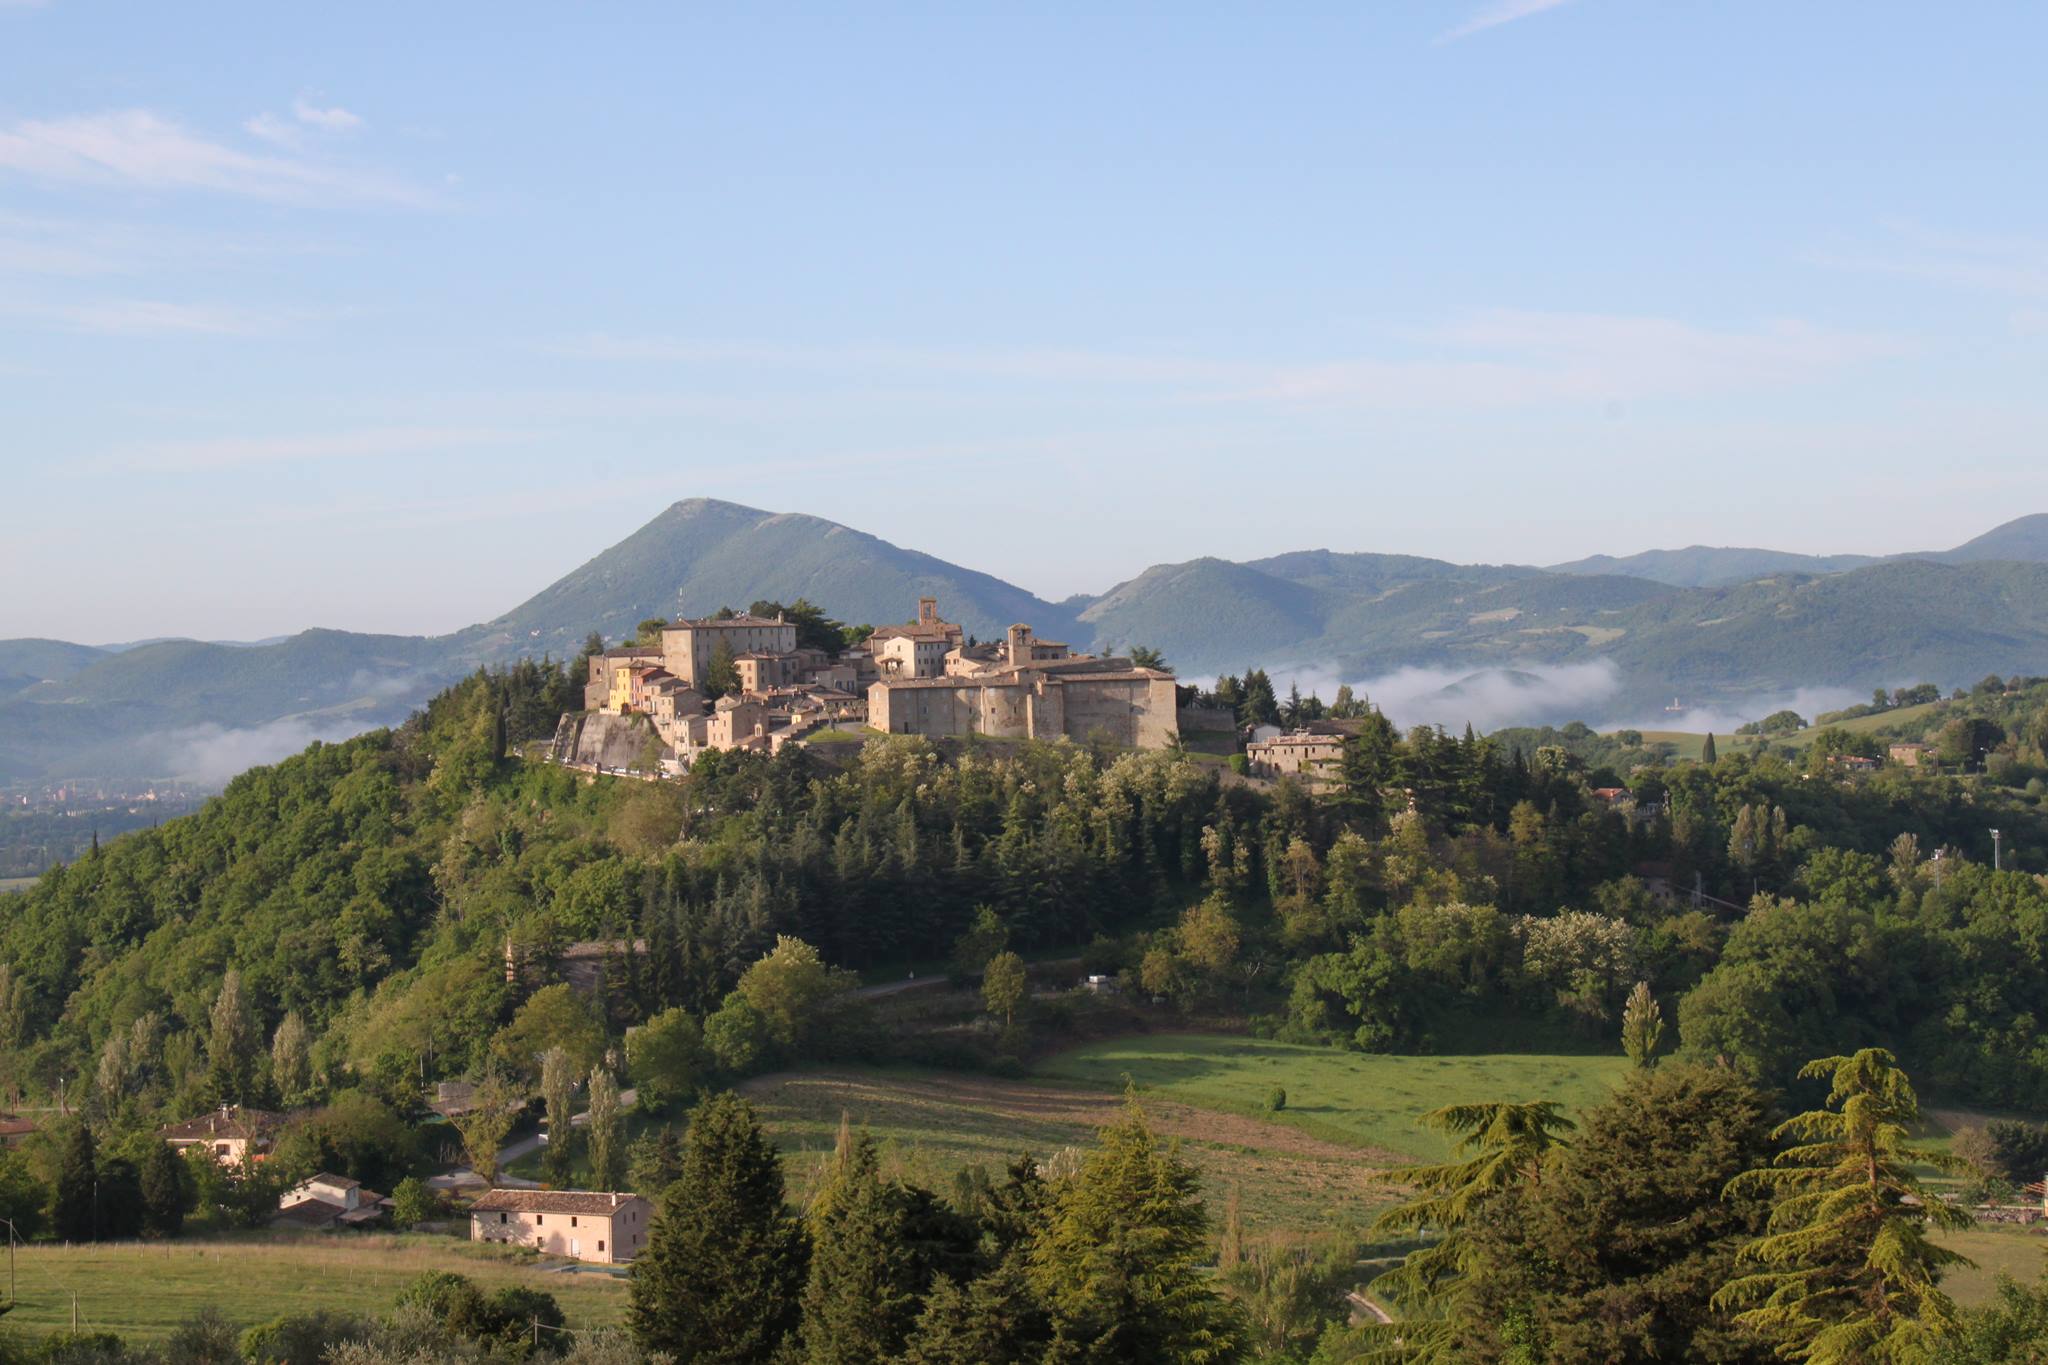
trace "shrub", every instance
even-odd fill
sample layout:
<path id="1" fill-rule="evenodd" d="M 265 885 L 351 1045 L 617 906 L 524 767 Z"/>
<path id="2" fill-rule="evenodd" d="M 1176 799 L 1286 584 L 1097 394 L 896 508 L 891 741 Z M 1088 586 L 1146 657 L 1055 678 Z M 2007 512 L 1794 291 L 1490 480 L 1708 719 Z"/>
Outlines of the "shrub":
<path id="1" fill-rule="evenodd" d="M 341 1341 L 367 1339 L 375 1328 L 370 1321 L 342 1311 L 317 1310 L 309 1313 L 288 1315 L 248 1329 L 241 1338 L 241 1351 L 251 1365 L 322 1365 L 332 1348 Z"/>
<path id="2" fill-rule="evenodd" d="M 1270 1093 L 1267 1100 L 1267 1111 L 1276 1113 L 1285 1109 L 1287 1104 L 1287 1093 L 1284 1087 L 1275 1086 Z"/>

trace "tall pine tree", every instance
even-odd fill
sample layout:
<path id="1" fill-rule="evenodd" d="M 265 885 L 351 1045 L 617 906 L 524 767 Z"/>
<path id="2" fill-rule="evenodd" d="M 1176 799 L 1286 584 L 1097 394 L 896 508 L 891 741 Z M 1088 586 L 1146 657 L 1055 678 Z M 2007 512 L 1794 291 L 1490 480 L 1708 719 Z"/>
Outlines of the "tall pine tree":
<path id="1" fill-rule="evenodd" d="M 667 1352 L 694 1365 L 746 1365 L 773 1360 L 797 1325 L 808 1252 L 803 1226 L 784 1202 L 784 1179 L 778 1155 L 762 1131 L 749 1104 L 726 1091 L 704 1101 L 693 1114 L 680 1178 L 663 1194 L 645 1251 L 636 1262 L 630 1291 L 629 1324 L 642 1350 Z"/>
<path id="2" fill-rule="evenodd" d="M 1030 1251 L 1031 1284 L 1053 1320 L 1053 1339 L 1047 1359 L 1064 1362 L 1160 1361 L 1196 1365 L 1237 1360 L 1243 1335 L 1240 1317 L 1199 1268 L 1208 1253 L 1207 1224 L 1194 1169 L 1172 1149 L 1161 1151 L 1135 1102 L 1118 1121 L 1104 1128 L 1077 1175 L 1061 1185 L 1046 1225 Z"/>
<path id="3" fill-rule="evenodd" d="M 924 1279 L 908 1239 L 908 1203 L 900 1186 L 881 1178 L 874 1142 L 866 1132 L 852 1133 L 842 1121 L 832 1174 L 816 1198 L 810 1214 L 812 1245 L 808 1279 L 803 1296 L 802 1357 L 813 1365 L 862 1365 L 898 1355 L 918 1310 Z"/>

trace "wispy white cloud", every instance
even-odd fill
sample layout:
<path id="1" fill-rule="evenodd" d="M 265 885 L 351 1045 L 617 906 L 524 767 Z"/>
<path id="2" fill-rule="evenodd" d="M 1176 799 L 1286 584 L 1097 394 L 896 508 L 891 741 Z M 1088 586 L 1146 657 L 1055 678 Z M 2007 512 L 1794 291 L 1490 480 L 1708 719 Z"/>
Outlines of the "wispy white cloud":
<path id="1" fill-rule="evenodd" d="M 205 335 L 255 335 L 275 331 L 280 321 L 274 316 L 229 307 L 185 304 L 143 299 L 113 299 L 71 304 L 19 305 L 5 310 L 12 313 L 44 318 L 68 330 L 112 336 Z"/>
<path id="2" fill-rule="evenodd" d="M 1363 359 L 1289 368 L 1244 396 L 1382 406 L 1502 406 L 1562 402 L 1605 402 L 1693 396 L 1798 384 L 1859 363 L 1901 354 L 1908 348 L 1895 337 L 1833 330 L 1798 321 L 1781 321 L 1746 330 L 1718 330 L 1666 318 L 1496 310 L 1455 321 L 1416 338 L 1432 355 L 1417 359 Z"/>
<path id="3" fill-rule="evenodd" d="M 237 467 L 365 459 L 424 454 L 515 443 L 531 438 L 522 433 L 477 427 L 396 426 L 307 435 L 150 442 L 127 447 L 99 463 L 100 468 L 139 473 L 198 473 Z"/>
<path id="4" fill-rule="evenodd" d="M 263 141 L 295 151 L 305 147 L 307 128 L 329 135 L 351 133 L 365 126 L 365 119 L 347 109 L 339 106 L 320 107 L 303 95 L 293 100 L 290 119 L 265 110 L 244 121 L 243 129 Z"/>
<path id="5" fill-rule="evenodd" d="M 358 115 L 340 106 L 318 107 L 303 95 L 294 100 L 292 107 L 293 114 L 300 122 L 331 132 L 348 132 L 362 127 L 365 121 Z"/>
<path id="6" fill-rule="evenodd" d="M 1817 253 L 1812 258 L 1816 263 L 1831 268 L 1922 280 L 1972 291 L 2009 296 L 2028 303 L 2048 300 L 2048 240 L 2020 237 L 1967 235 L 1935 232 L 1912 226 L 1897 226 L 1881 245 Z"/>
<path id="7" fill-rule="evenodd" d="M 1440 35 L 1437 42 L 1452 42 L 1484 31 L 1560 8 L 1573 0 L 1497 0 L 1494 4 L 1487 5 L 1462 23 Z"/>
<path id="8" fill-rule="evenodd" d="M 266 111 L 252 116 L 243 122 L 242 128 L 251 135 L 272 144 L 296 150 L 302 146 L 304 140 L 302 131 L 299 126 L 273 113 Z"/>
<path id="9" fill-rule="evenodd" d="M 22 121 L 0 131 L 0 168 L 38 179 L 62 183 L 218 192 L 278 201 L 360 201 L 423 206 L 433 201 L 424 191 L 387 176 L 293 156 L 249 152 L 211 141 L 147 110 L 120 110 L 88 115 Z"/>
<path id="10" fill-rule="evenodd" d="M 1168 355 L 1143 355 L 1055 349 L 950 348 L 861 344 L 826 346 L 649 337 L 589 336 L 555 348 L 557 352 L 591 359 L 753 369 L 796 369 L 871 377 L 879 373 L 969 376 L 1021 383 L 1100 384 L 1161 388 L 1193 401 L 1344 405 L 1409 409 L 1623 401 L 1700 395 L 1801 383 L 1908 349 L 1895 338 L 1784 320 L 1746 329 L 1716 329 L 1665 318 L 1497 310 L 1477 313 L 1399 338 L 1384 354 L 1292 364 Z"/>
<path id="11" fill-rule="evenodd" d="M 1074 382 L 1225 380 L 1241 372 L 1237 366 L 1194 358 L 1149 356 L 1057 348 L 947 348 L 868 343 L 809 345 L 756 341 L 591 334 L 550 347 L 555 353 L 594 359 L 699 364 L 735 364 L 823 370 L 860 369 Z"/>

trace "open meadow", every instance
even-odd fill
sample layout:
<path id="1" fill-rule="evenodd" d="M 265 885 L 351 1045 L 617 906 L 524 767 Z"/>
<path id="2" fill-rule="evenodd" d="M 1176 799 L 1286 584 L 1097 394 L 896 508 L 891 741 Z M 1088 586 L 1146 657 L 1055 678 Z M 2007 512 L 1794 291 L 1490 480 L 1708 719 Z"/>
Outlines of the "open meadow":
<path id="1" fill-rule="evenodd" d="M 1275 1086 L 1286 1090 L 1286 1108 L 1270 1118 L 1318 1136 L 1392 1153 L 1402 1161 L 1440 1159 L 1448 1149 L 1438 1136 L 1417 1126 L 1417 1116 L 1443 1105 L 1491 1100 L 1557 1100 L 1570 1113 L 1600 1100 L 1629 1067 L 1621 1055 L 1520 1054 L 1381 1055 L 1215 1034 L 1160 1034 L 1092 1043 L 1053 1056 L 1040 1067 L 1042 1077 L 1119 1090 L 1133 1081 L 1148 1104 L 1156 1097 L 1234 1114 L 1263 1114 Z"/>
<path id="2" fill-rule="evenodd" d="M 1487 1098 L 1556 1098 L 1572 1109 L 1599 1099 L 1627 1065 L 1620 1057 L 1535 1056 L 1377 1057 L 1227 1035 L 1161 1033 L 1092 1044 L 1054 1055 L 1027 1081 L 934 1070 L 829 1068 L 764 1076 L 744 1085 L 788 1159 L 792 1192 L 799 1197 L 819 1179 L 843 1115 L 873 1132 L 893 1170 L 942 1190 L 960 1169 L 979 1163 L 998 1174 L 1006 1161 L 1025 1152 L 1043 1161 L 1067 1148 L 1082 1148 L 1120 1109 L 1126 1076 L 1136 1082 L 1148 1120 L 1202 1172 L 1205 1194 L 1217 1209 L 1235 1187 L 1249 1222 L 1269 1230 L 1304 1231 L 1364 1220 L 1394 1196 L 1376 1177 L 1386 1167 L 1441 1155 L 1442 1141 L 1415 1126 L 1415 1116 L 1440 1104 Z M 1288 1106 L 1277 1114 L 1264 1108 L 1275 1085 L 1288 1089 Z"/>
<path id="3" fill-rule="evenodd" d="M 1098 1128 L 1116 1118 L 1123 1101 L 1113 1094 L 1084 1087 L 938 1071 L 831 1069 L 763 1076 L 742 1086 L 785 1155 L 792 1199 L 805 1200 L 828 1166 L 842 1112 L 854 1125 L 865 1125 L 881 1145 L 885 1168 L 943 1193 L 960 1170 L 979 1163 L 998 1179 L 1009 1160 L 1026 1153 L 1045 1163 L 1068 1149 L 1086 1149 Z M 1237 1187 L 1247 1221 L 1264 1230 L 1305 1231 L 1339 1222 L 1361 1223 L 1390 1196 L 1374 1181 L 1377 1171 L 1399 1160 L 1391 1153 L 1315 1137 L 1293 1126 L 1147 1097 L 1147 1119 L 1162 1137 L 1179 1140 L 1183 1154 L 1201 1171 L 1204 1194 L 1217 1216 L 1231 1187 Z"/>
<path id="4" fill-rule="evenodd" d="M 388 1311 L 405 1285 L 428 1270 L 452 1270 L 471 1277 L 486 1294 L 508 1284 L 550 1292 L 561 1305 L 571 1329 L 621 1324 L 627 1297 L 625 1280 L 602 1275 L 549 1273 L 529 1256 L 448 1236 L 299 1233 L 140 1243 L 22 1246 L 15 1251 L 19 1305 L 0 1322 L 8 1330 L 38 1335 L 70 1328 L 75 1293 L 80 1331 L 112 1332 L 136 1342 L 161 1339 L 204 1307 L 217 1307 L 230 1322 L 245 1328 L 283 1315 L 326 1309 L 374 1314 Z"/>
<path id="5" fill-rule="evenodd" d="M 2029 1229 L 2005 1225 L 1983 1225 L 1959 1232 L 1943 1234 L 1934 1239 L 1940 1244 L 1969 1256 L 1976 1266 L 1951 1270 L 1943 1279 L 1943 1287 L 1960 1305 L 1977 1306 L 1991 1302 L 1999 1275 L 2005 1275 L 2026 1284 L 2034 1285 L 2048 1268 L 2048 1235 L 2038 1227 Z"/>

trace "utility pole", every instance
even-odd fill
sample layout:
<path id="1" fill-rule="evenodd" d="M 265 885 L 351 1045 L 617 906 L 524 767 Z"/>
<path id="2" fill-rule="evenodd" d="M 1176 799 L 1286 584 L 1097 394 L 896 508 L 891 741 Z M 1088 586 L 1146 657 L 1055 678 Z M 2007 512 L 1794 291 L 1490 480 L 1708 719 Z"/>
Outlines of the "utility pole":
<path id="1" fill-rule="evenodd" d="M 1994 827 L 1990 832 L 1994 842 L 1994 872 L 2002 870 L 2002 832 Z"/>

